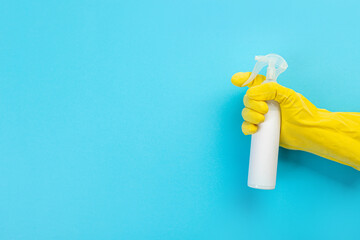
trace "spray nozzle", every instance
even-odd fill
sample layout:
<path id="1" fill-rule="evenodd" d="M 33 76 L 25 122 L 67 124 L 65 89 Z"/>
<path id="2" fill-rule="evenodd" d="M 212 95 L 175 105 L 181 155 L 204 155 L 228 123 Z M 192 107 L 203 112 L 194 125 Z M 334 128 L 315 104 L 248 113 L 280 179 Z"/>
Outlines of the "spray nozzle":
<path id="1" fill-rule="evenodd" d="M 269 55 L 261 56 L 256 56 L 255 59 L 257 62 L 249 78 L 242 86 L 244 86 L 254 80 L 254 79 L 261 70 L 263 68 L 268 65 L 266 77 L 266 82 L 274 81 L 275 83 L 278 76 L 287 69 L 288 65 L 286 61 L 280 56 L 276 54 L 267 54 Z"/>

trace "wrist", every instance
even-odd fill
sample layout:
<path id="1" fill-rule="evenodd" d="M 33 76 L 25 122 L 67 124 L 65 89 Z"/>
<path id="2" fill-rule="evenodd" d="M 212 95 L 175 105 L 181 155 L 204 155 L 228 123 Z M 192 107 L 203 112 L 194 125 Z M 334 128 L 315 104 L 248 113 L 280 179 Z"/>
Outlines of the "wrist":
<path id="1" fill-rule="evenodd" d="M 303 136 L 305 144 L 300 146 L 301 150 L 307 151 L 331 160 L 354 167 L 358 169 L 360 166 L 360 113 L 350 113 L 332 112 L 322 109 L 318 109 L 316 116 L 313 120 L 312 124 L 305 125 L 304 133 Z"/>

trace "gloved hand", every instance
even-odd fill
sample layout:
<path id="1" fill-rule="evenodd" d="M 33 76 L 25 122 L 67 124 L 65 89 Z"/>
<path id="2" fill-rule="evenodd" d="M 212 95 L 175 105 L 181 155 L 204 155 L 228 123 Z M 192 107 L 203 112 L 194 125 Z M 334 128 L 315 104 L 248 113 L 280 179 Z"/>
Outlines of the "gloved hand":
<path id="1" fill-rule="evenodd" d="M 266 77 L 262 75 L 257 75 L 256 79 L 247 85 L 249 89 L 244 97 L 245 107 L 241 113 L 245 121 L 241 127 L 245 135 L 254 134 L 257 130 L 257 125 L 264 121 L 265 117 L 264 114 L 268 111 L 268 107 L 265 101 L 274 100 L 279 103 L 281 111 L 281 123 L 280 146 L 289 149 L 306 151 L 343 164 L 348 165 L 360 170 L 360 113 L 351 113 L 331 112 L 324 109 L 320 109 L 313 105 L 310 101 L 300 94 L 291 89 L 285 87 L 273 82 L 262 84 Z M 249 77 L 251 73 L 240 73 L 234 74 L 231 80 L 234 85 L 241 87 Z"/>

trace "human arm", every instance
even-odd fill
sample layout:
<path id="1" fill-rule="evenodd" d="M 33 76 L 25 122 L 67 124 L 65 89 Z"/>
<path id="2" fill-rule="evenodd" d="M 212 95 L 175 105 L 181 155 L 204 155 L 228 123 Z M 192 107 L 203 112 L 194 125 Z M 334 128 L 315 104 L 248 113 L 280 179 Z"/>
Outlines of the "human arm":
<path id="1" fill-rule="evenodd" d="M 280 146 L 289 149 L 306 151 L 340 163 L 351 166 L 360 171 L 360 113 L 350 112 L 332 112 L 318 108 L 302 95 L 290 89 L 273 82 L 269 83 L 261 84 L 266 78 L 262 75 L 258 75 L 252 82 L 247 85 L 249 88 L 244 98 L 245 107 L 242 113 L 244 120 L 242 127 L 245 136 L 256 132 L 260 123 L 264 121 L 266 113 L 268 109 L 266 101 L 270 100 L 274 100 L 279 103 L 281 111 L 281 121 Z M 237 73 L 231 79 L 233 84 L 240 87 L 249 77 L 251 73 Z"/>

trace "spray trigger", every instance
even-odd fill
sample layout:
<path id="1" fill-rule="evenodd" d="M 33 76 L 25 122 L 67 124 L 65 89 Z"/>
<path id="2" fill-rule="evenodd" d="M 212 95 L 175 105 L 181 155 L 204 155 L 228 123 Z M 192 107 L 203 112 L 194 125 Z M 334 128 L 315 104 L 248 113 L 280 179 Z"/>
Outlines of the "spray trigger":
<path id="1" fill-rule="evenodd" d="M 260 71 L 266 66 L 268 66 L 267 71 L 266 78 L 265 82 L 276 82 L 277 77 L 283 72 L 287 69 L 288 65 L 284 58 L 276 54 L 267 54 L 269 55 L 261 56 L 256 56 L 255 59 L 257 62 L 249 78 L 242 86 L 244 86 L 253 81 Z"/>

